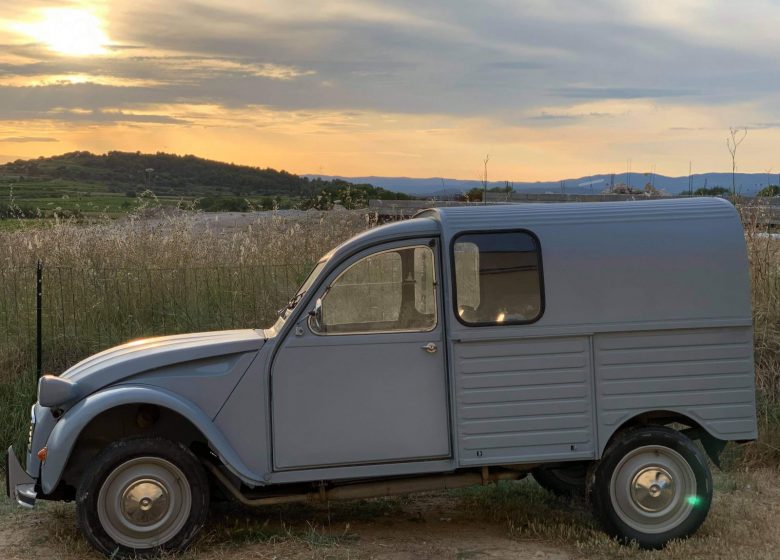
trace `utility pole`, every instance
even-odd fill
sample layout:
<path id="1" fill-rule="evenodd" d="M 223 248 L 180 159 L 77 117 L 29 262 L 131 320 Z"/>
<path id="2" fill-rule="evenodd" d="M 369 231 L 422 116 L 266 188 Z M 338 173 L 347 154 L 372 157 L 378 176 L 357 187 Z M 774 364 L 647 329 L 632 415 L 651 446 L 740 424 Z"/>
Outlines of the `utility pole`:
<path id="1" fill-rule="evenodd" d="M 631 166 L 632 160 L 629 158 L 627 161 L 627 171 L 626 176 L 627 180 L 626 181 L 629 194 L 631 191 L 631 177 L 630 179 L 631 171 Z"/>
<path id="2" fill-rule="evenodd" d="M 688 185 L 688 192 L 689 196 L 693 196 L 693 192 L 692 185 L 693 187 L 692 178 L 692 163 L 693 162 L 689 161 Z"/>
<path id="3" fill-rule="evenodd" d="M 487 192 L 488 174 L 487 167 L 489 160 L 489 155 L 488 153 L 483 161 L 483 176 L 482 180 L 483 184 L 483 204 L 486 205 L 487 203 Z"/>

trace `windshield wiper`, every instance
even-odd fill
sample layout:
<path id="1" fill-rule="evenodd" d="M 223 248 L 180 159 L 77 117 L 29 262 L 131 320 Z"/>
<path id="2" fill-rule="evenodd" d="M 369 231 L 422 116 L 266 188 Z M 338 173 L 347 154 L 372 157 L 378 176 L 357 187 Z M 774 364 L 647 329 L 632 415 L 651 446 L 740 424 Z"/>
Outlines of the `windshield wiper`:
<path id="1" fill-rule="evenodd" d="M 291 299 L 290 299 L 285 307 L 278 310 L 278 316 L 282 317 L 287 311 L 294 309 L 301 300 L 305 294 L 305 291 L 299 293 Z"/>

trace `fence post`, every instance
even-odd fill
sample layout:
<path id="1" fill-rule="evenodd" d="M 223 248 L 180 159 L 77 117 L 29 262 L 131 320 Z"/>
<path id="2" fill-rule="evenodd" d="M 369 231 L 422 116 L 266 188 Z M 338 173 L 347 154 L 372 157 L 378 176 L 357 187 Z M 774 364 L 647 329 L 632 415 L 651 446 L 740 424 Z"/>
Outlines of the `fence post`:
<path id="1" fill-rule="evenodd" d="M 36 270 L 36 367 L 37 377 L 40 378 L 42 371 L 42 293 L 43 265 L 42 261 L 38 258 Z"/>

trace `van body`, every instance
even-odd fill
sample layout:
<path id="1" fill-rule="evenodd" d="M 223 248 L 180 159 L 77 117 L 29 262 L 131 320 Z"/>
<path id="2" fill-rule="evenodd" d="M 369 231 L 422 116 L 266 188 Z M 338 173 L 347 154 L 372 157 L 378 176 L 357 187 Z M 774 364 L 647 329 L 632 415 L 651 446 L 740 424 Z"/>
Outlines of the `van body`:
<path id="1" fill-rule="evenodd" d="M 757 437 L 750 291 L 746 248 L 740 219 L 733 205 L 718 198 L 624 202 L 498 205 L 429 209 L 410 219 L 365 231 L 325 255 L 271 328 L 169 336 L 131 342 L 90 357 L 60 375 L 41 378 L 24 468 L 9 448 L 8 493 L 29 507 L 38 499 L 77 500 L 79 522 L 89 540 L 106 554 L 151 554 L 185 547 L 203 523 L 213 483 L 246 505 L 375 496 L 518 479 L 531 472 L 544 486 L 558 493 L 587 495 L 605 529 L 617 538 L 653 548 L 692 533 L 704 520 L 711 500 L 712 482 L 706 458 L 692 440 L 699 440 L 714 462 L 727 441 L 747 442 Z"/>

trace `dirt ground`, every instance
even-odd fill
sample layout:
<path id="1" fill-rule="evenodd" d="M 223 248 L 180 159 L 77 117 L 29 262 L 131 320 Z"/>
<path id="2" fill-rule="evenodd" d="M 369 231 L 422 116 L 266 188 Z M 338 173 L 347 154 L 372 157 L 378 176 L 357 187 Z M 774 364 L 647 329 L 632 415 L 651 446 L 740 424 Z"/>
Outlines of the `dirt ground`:
<path id="1" fill-rule="evenodd" d="M 780 471 L 763 470 L 750 473 L 716 474 L 716 496 L 707 521 L 694 538 L 670 544 L 663 552 L 649 552 L 618 545 L 597 530 L 584 503 L 553 498 L 531 480 L 488 487 L 410 497 L 338 503 L 320 506 L 291 506 L 249 510 L 230 504 L 216 504 L 204 530 L 189 551 L 177 557 L 187 560 L 296 559 L 362 559 L 403 560 L 435 558 L 472 559 L 559 560 L 582 558 L 634 558 L 660 560 L 697 558 L 760 559 L 780 559 Z M 6 500 L 0 504 L 0 559 L 50 559 L 100 558 L 77 532 L 73 504 L 43 504 L 32 512 L 19 509 Z"/>

